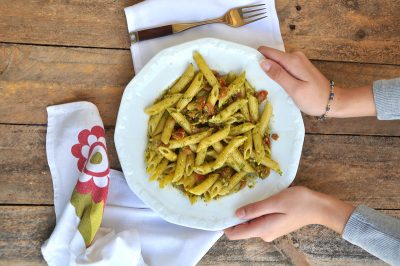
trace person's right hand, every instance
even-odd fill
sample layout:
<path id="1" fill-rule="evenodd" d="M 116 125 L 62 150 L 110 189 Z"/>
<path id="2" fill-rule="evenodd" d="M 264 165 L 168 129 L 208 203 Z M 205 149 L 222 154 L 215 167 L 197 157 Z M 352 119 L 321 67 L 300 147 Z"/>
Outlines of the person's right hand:
<path id="1" fill-rule="evenodd" d="M 309 115 L 316 116 L 320 116 L 324 114 L 329 99 L 330 89 L 330 84 L 328 80 L 307 58 L 302 52 L 287 53 L 274 49 L 263 46 L 258 49 L 265 57 L 260 63 L 261 67 L 269 77 L 283 87 L 301 111 Z M 373 94 L 372 85 L 350 89 L 345 89 L 335 86 L 334 91 L 335 96 L 331 103 L 330 110 L 327 114 L 328 117 L 347 117 L 370 116 L 376 116 L 376 111 Z"/>
<path id="2" fill-rule="evenodd" d="M 328 101 L 330 90 L 330 84 L 328 80 L 307 58 L 302 52 L 287 53 L 274 49 L 263 46 L 258 49 L 266 58 L 259 63 L 268 76 L 282 86 L 292 98 L 301 111 L 312 116 L 321 116 L 325 111 Z"/>
<path id="3" fill-rule="evenodd" d="M 306 225 L 313 224 L 320 224 L 329 227 L 341 235 L 349 218 L 354 210 L 353 206 L 327 195 L 313 191 L 304 187 L 299 186 L 295 186 L 286 189 L 277 194 L 263 200 L 249 204 L 238 209 L 235 213 L 238 217 L 249 221 L 233 227 L 225 229 L 224 232 L 229 239 L 234 240 L 256 237 L 260 237 L 264 240 L 269 242 L 281 236 L 289 233 Z"/>

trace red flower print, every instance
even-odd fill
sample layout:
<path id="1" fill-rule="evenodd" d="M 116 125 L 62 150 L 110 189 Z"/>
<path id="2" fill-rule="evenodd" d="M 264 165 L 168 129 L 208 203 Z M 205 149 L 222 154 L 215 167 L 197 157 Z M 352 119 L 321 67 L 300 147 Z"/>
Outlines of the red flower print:
<path id="1" fill-rule="evenodd" d="M 109 178 L 110 169 L 105 140 L 105 134 L 104 129 L 100 126 L 95 126 L 90 130 L 86 129 L 81 131 L 78 135 L 78 143 L 72 146 L 71 151 L 72 155 L 78 159 L 77 166 L 78 170 L 82 173 L 79 178 L 75 188 L 79 194 L 85 194 L 91 193 L 93 201 L 97 203 L 101 201 L 106 201 L 108 192 Z"/>

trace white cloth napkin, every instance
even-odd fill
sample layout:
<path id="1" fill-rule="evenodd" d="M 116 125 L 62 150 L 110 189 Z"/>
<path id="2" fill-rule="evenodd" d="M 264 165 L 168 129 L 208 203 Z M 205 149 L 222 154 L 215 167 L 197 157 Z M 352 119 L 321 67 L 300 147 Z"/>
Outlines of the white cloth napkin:
<path id="1" fill-rule="evenodd" d="M 212 24 L 195 28 L 173 35 L 140 42 L 131 45 L 131 49 L 135 71 L 137 73 L 141 70 L 144 65 L 157 53 L 165 48 L 193 40 L 206 37 L 212 37 L 243 44 L 257 49 L 261 45 L 266 45 L 284 51 L 284 46 L 280 31 L 279 22 L 276 11 L 274 0 L 237 0 L 233 1 L 227 0 L 147 0 L 125 9 L 125 13 L 129 32 L 133 32 L 142 29 L 146 29 L 176 23 L 191 22 L 214 18 L 223 15 L 229 8 L 253 4 L 265 3 L 268 17 L 258 21 L 239 28 L 232 28 L 226 25 L 220 24 Z"/>
<path id="2" fill-rule="evenodd" d="M 97 140 L 93 134 L 79 134 L 83 131 L 92 132 L 94 127 L 104 128 L 97 107 L 86 101 L 48 107 L 48 126 L 46 140 L 46 147 L 48 162 L 52 177 L 54 192 L 54 202 L 56 217 L 56 227 L 50 237 L 42 246 L 42 254 L 49 265 L 179 265 L 195 265 L 222 234 L 221 232 L 211 232 L 188 228 L 172 224 L 163 220 L 131 192 L 121 172 L 113 170 L 109 172 L 109 183 L 108 196 L 101 225 L 90 247 L 86 248 L 84 240 L 77 227 L 82 220 L 77 217 L 75 208 L 71 203 L 71 196 L 78 180 L 82 182 L 87 181 L 87 177 L 78 168 L 78 157 L 72 153 L 72 147 L 79 143 L 87 143 L 79 149 L 84 157 L 89 158 L 95 141 L 105 143 L 105 138 L 97 136 Z M 93 178 L 97 186 L 104 186 L 100 179 Z M 105 153 L 102 158 L 108 164 L 108 159 Z"/>

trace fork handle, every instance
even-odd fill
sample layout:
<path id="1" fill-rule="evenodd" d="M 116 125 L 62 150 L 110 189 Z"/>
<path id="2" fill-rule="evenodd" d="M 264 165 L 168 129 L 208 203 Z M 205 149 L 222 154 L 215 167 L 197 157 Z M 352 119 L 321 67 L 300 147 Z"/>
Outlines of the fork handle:
<path id="1" fill-rule="evenodd" d="M 131 40 L 132 44 L 137 42 L 140 41 L 147 40 L 170 35 L 184 31 L 195 27 L 212 23 L 223 23 L 224 21 L 222 17 L 221 18 L 217 18 L 198 22 L 186 23 L 179 23 L 171 25 L 167 25 L 154 28 L 147 29 L 134 32 L 131 33 Z"/>
<path id="2" fill-rule="evenodd" d="M 172 25 L 164 25 L 166 26 L 162 26 L 154 28 L 137 31 L 135 34 L 136 35 L 136 39 L 135 42 L 140 41 L 152 39 L 169 35 L 173 34 L 173 29 Z"/>

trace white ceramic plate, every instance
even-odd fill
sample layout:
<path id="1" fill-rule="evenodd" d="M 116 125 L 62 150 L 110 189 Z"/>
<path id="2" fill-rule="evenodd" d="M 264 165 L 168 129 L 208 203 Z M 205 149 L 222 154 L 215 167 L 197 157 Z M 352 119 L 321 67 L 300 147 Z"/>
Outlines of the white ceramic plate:
<path id="1" fill-rule="evenodd" d="M 258 64 L 263 57 L 257 50 L 237 44 L 216 39 L 207 38 L 186 43 L 166 49 L 156 55 L 127 86 L 123 95 L 119 111 L 115 134 L 115 143 L 123 171 L 130 187 L 145 203 L 162 217 L 169 222 L 189 227 L 208 230 L 220 230 L 238 224 L 244 221 L 235 217 L 234 213 L 237 208 L 246 204 L 260 200 L 277 193 L 290 185 L 296 174 L 301 154 L 304 136 L 304 125 L 300 112 L 286 93 L 279 85 L 267 77 Z M 246 75 L 251 84 L 258 90 L 265 89 L 269 91 L 268 98 L 272 103 L 274 115 L 271 126 L 273 132 L 279 135 L 278 141 L 272 141 L 272 157 L 279 162 L 283 172 L 282 177 L 272 171 L 269 177 L 264 180 L 259 179 L 253 189 L 246 188 L 235 194 L 207 203 L 199 201 L 193 205 L 176 189 L 170 186 L 160 190 L 157 182 L 149 182 L 144 160 L 144 156 L 147 140 L 146 135 L 149 117 L 144 113 L 144 108 L 153 103 L 170 84 L 181 75 L 190 62 L 194 63 L 192 53 L 196 50 L 201 53 L 210 67 L 222 73 L 246 71 Z"/>

